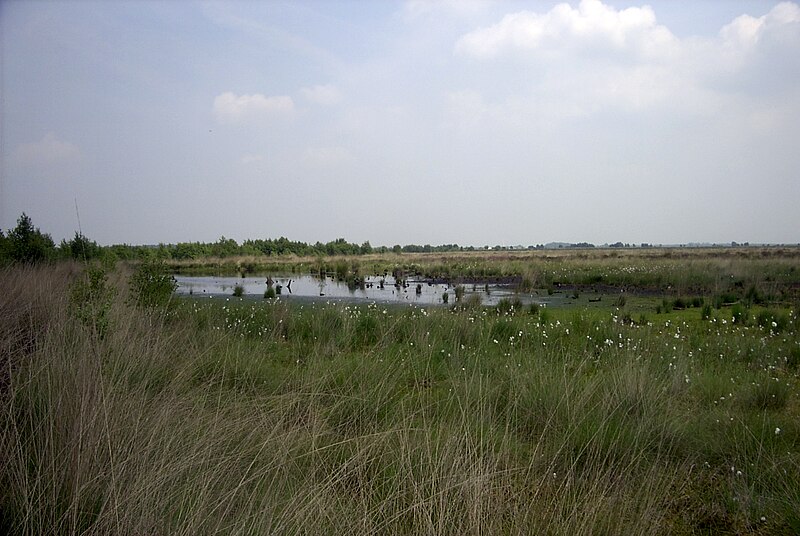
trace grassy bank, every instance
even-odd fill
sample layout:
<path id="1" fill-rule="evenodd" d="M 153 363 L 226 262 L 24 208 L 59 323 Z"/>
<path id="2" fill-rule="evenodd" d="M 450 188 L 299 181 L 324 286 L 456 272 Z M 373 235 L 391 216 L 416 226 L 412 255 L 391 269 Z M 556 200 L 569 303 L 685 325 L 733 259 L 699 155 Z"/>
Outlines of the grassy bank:
<path id="1" fill-rule="evenodd" d="M 403 276 L 414 275 L 456 283 L 463 282 L 506 281 L 525 289 L 575 288 L 580 289 L 613 289 L 641 293 L 675 296 L 685 295 L 724 296 L 737 300 L 745 297 L 748 292 L 764 300 L 789 302 L 800 299 L 800 247 L 749 247 L 745 248 L 684 248 L 556 250 L 505 252 L 480 251 L 431 254 L 377 254 L 354 257 L 297 257 L 293 256 L 212 258 L 169 262 L 169 266 L 177 273 L 188 275 L 237 275 L 279 273 L 337 273 L 343 280 L 350 276 L 393 273 Z"/>
<path id="2" fill-rule="evenodd" d="M 738 307 L 669 309 L 630 321 L 624 308 L 539 310 L 394 307 L 223 300 L 174 301 L 163 308 L 135 306 L 124 273 L 112 273 L 94 287 L 112 291 L 78 294 L 74 282 L 86 277 L 76 265 L 32 269 L 7 269 L 0 276 L 3 363 L 0 498 L 2 528 L 11 533 L 164 534 L 252 533 L 619 534 L 791 534 L 800 532 L 800 381 L 800 325 L 796 304 L 740 302 Z M 782 260 L 772 261 L 773 273 L 783 273 Z M 753 272 L 756 285 L 770 284 Z"/>

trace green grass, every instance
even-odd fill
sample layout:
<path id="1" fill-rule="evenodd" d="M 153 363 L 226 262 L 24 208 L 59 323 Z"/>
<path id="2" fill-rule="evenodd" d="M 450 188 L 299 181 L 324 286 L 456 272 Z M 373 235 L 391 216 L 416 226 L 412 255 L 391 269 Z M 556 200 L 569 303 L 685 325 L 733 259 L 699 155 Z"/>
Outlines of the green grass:
<path id="1" fill-rule="evenodd" d="M 410 307 L 324 303 L 291 304 L 283 300 L 185 299 L 156 310 L 138 307 L 126 297 L 127 275 L 113 272 L 107 282 L 118 290 L 104 313 L 103 337 L 70 306 L 70 282 L 81 275 L 76 265 L 33 269 L 7 268 L 0 276 L 3 423 L 0 447 L 0 527 L 5 533 L 278 534 L 494 533 L 505 534 L 792 534 L 800 530 L 800 404 L 797 366 L 800 344 L 796 306 L 743 307 L 738 322 L 730 307 L 713 310 L 705 319 L 700 306 L 654 313 L 662 298 L 589 308 L 460 307 Z"/>

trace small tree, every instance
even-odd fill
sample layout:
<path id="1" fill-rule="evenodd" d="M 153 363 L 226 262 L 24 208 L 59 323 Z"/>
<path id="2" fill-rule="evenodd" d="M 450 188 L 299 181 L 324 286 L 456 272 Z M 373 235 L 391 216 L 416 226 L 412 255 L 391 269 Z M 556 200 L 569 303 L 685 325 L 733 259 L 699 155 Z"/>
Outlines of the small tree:
<path id="1" fill-rule="evenodd" d="M 89 239 L 77 231 L 74 237 L 68 244 L 70 254 L 73 259 L 80 260 L 90 260 L 100 256 L 100 248 L 97 243 Z"/>
<path id="2" fill-rule="evenodd" d="M 142 263 L 130 279 L 130 287 L 132 299 L 137 305 L 145 307 L 164 307 L 168 304 L 177 285 L 175 279 L 169 272 L 165 264 L 161 261 L 154 261 L 150 260 Z"/>
<path id="3" fill-rule="evenodd" d="M 110 311 L 116 291 L 107 281 L 107 274 L 103 268 L 95 266 L 87 266 L 82 276 L 70 285 L 70 300 L 71 310 L 77 319 L 95 331 L 100 338 L 104 337 L 110 325 Z"/>
<path id="4" fill-rule="evenodd" d="M 55 245 L 49 234 L 44 234 L 37 228 L 35 228 L 30 218 L 23 212 L 17 222 L 16 228 L 10 231 L 8 236 L 8 240 L 10 244 L 10 251 L 12 260 L 19 262 L 36 263 L 44 261 L 52 257 L 55 253 Z"/>

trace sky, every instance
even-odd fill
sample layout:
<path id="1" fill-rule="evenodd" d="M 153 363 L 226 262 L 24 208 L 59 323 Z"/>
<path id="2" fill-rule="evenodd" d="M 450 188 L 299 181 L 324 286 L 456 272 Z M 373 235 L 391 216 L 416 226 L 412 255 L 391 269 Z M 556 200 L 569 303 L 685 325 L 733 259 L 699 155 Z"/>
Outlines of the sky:
<path id="1" fill-rule="evenodd" d="M 800 227 L 800 3 L 757 0 L 550 1 L 256 2 L 5 0 L 0 3 L 0 229 L 12 229 L 23 211 L 57 242 L 80 231 L 100 244 L 145 244 L 285 237 L 312 243 L 339 239 L 376 246 L 397 244 L 526 245 L 555 241 L 670 244 L 696 242 L 799 243 Z"/>

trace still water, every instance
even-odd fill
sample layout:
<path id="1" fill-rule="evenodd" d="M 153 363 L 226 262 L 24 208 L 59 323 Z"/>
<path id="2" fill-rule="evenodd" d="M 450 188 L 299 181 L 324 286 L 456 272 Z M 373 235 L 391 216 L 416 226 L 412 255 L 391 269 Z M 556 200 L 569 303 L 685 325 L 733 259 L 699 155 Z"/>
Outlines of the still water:
<path id="1" fill-rule="evenodd" d="M 272 276 L 273 288 L 281 298 L 295 299 L 339 300 L 388 303 L 411 303 L 421 305 L 430 305 L 455 304 L 455 291 L 452 285 L 408 278 L 403 285 L 397 284 L 393 277 L 367 276 L 362 285 L 352 286 L 331 276 L 320 277 L 294 274 L 290 276 Z M 266 276 L 250 277 L 183 276 L 175 276 L 178 286 L 176 293 L 180 295 L 206 296 L 232 296 L 236 285 L 243 286 L 243 296 L 262 299 L 268 287 Z M 464 301 L 474 294 L 480 295 L 483 305 L 496 305 L 501 299 L 518 297 L 524 304 L 533 303 L 549 304 L 561 300 L 559 296 L 540 296 L 535 293 L 517 293 L 507 285 L 480 285 L 464 284 Z"/>

